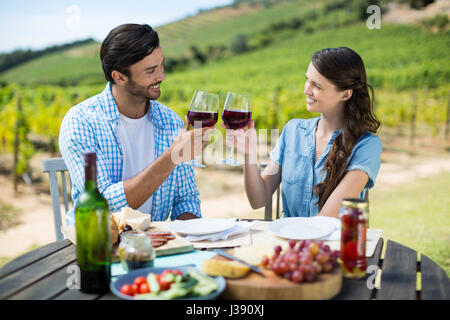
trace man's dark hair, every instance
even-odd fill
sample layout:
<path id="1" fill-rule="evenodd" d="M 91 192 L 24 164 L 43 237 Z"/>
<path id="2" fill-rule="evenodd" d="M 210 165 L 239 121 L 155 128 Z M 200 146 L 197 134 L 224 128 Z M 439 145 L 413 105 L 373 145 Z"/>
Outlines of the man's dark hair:
<path id="1" fill-rule="evenodd" d="M 102 62 L 102 66 L 106 80 L 115 83 L 111 75 L 113 70 L 117 70 L 127 76 L 131 76 L 128 67 L 136 63 L 153 52 L 153 50 L 159 47 L 159 38 L 157 32 L 148 25 L 146 24 L 123 24 L 111 30 L 103 42 L 100 51 L 100 57 Z"/>

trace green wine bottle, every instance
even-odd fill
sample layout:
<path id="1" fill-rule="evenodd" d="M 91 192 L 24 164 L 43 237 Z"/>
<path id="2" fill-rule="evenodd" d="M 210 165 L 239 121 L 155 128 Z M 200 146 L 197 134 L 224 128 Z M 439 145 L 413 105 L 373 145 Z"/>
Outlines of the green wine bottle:
<path id="1" fill-rule="evenodd" d="M 77 202 L 75 210 L 76 219 L 77 249 L 77 262 L 80 269 L 81 284 L 80 284 L 81 290 L 87 293 L 101 293 L 108 292 L 109 288 L 111 271 L 111 255 L 110 232 L 109 210 L 107 201 L 100 193 L 97 188 L 96 153 L 85 153 L 85 189 L 80 195 Z"/>

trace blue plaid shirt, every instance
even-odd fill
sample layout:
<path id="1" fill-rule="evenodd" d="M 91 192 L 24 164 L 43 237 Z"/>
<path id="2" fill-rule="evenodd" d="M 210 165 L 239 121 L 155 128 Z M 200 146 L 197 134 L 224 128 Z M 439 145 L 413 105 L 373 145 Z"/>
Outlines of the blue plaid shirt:
<path id="1" fill-rule="evenodd" d="M 97 155 L 97 185 L 100 192 L 108 201 L 110 211 L 115 212 L 128 205 L 124 190 L 122 178 L 123 152 L 115 129 L 119 123 L 119 112 L 112 94 L 110 83 L 108 83 L 103 92 L 84 101 L 70 109 L 63 119 L 60 130 L 59 143 L 62 156 L 68 168 L 72 184 L 72 198 L 75 205 L 80 194 L 84 189 L 84 153 L 95 151 Z M 152 220 L 157 221 L 165 220 L 170 216 L 171 220 L 175 220 L 181 214 L 189 212 L 201 218 L 199 194 L 196 185 L 193 167 L 189 165 L 179 164 L 153 194 L 152 213 Z M 156 160 L 171 145 L 178 135 L 183 123 L 177 114 L 165 106 L 151 99 L 149 115 L 154 125 L 155 155 Z M 74 207 L 66 215 L 66 223 L 70 225 L 75 224 Z"/>

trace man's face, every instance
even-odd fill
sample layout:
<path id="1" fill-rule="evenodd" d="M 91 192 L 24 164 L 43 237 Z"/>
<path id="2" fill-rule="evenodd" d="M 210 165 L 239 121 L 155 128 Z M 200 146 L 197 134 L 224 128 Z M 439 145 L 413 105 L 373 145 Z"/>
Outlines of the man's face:
<path id="1" fill-rule="evenodd" d="M 129 67 L 129 76 L 125 87 L 129 94 L 140 98 L 154 100 L 158 99 L 160 96 L 160 83 L 166 79 L 163 66 L 164 58 L 161 48 L 158 47 L 149 55 Z"/>

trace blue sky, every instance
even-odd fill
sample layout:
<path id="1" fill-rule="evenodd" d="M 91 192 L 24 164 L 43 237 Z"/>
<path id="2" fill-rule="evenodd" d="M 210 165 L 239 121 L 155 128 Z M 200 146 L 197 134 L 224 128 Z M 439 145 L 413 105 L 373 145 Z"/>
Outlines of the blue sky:
<path id="1" fill-rule="evenodd" d="M 161 0 L 157 1 L 149 0 L 108 0 L 0 0 L 0 52 L 9 52 L 13 50 L 26 48 L 39 49 L 56 44 L 60 44 L 92 37 L 100 41 L 104 39 L 110 30 L 116 26 L 125 23 L 146 23 L 154 27 L 168 23 L 197 13 L 199 9 L 205 9 L 232 3 L 232 0 Z"/>

